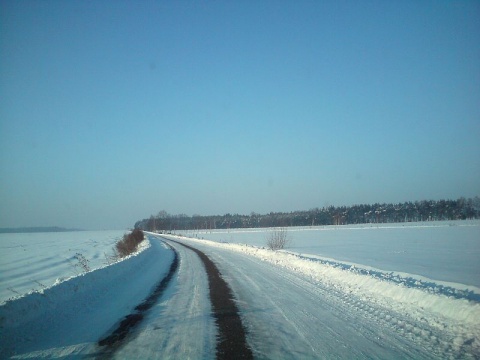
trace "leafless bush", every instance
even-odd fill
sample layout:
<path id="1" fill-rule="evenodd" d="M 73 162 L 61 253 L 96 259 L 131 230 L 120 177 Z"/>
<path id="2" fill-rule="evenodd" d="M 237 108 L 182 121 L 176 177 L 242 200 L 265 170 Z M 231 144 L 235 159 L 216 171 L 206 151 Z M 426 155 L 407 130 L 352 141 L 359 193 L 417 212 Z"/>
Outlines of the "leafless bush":
<path id="1" fill-rule="evenodd" d="M 274 230 L 269 233 L 266 240 L 267 244 L 267 247 L 272 250 L 276 250 L 283 249 L 289 244 L 290 240 L 288 234 L 288 232 L 286 228 L 279 228 Z"/>
<path id="2" fill-rule="evenodd" d="M 130 233 L 123 236 L 122 240 L 118 241 L 115 246 L 116 253 L 121 257 L 124 257 L 136 251 L 139 244 L 144 239 L 144 235 L 142 231 L 137 228 Z"/>
<path id="3" fill-rule="evenodd" d="M 91 270 L 87 260 L 84 255 L 80 253 L 76 253 L 74 257 L 77 261 L 78 262 L 74 265 L 76 268 L 80 268 L 83 272 L 88 272 Z"/>

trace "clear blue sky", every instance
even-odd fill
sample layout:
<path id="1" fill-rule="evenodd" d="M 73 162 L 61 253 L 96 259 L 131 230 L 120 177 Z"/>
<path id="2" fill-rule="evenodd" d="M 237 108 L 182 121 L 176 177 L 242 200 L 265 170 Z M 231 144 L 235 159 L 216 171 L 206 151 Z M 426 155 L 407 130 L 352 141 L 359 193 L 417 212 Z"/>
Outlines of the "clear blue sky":
<path id="1" fill-rule="evenodd" d="M 480 1 L 59 1 L 0 1 L 0 227 L 53 225 L 94 229 L 122 229 L 163 209 L 170 213 L 210 214 L 288 211 L 333 205 L 469 197 L 480 195 Z"/>

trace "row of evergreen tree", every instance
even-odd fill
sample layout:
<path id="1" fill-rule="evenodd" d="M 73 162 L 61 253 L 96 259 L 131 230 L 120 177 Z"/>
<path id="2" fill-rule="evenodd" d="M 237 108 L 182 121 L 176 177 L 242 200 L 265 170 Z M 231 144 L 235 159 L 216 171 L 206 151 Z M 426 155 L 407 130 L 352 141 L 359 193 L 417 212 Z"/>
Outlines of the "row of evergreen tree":
<path id="1" fill-rule="evenodd" d="M 206 216 L 200 215 L 189 216 L 184 214 L 170 215 L 165 211 L 161 211 L 156 215 L 139 221 L 135 224 L 135 228 L 150 231 L 163 231 L 213 229 L 244 228 L 301 226 L 332 225 L 371 223 L 388 223 L 469 219 L 480 219 L 480 197 L 466 199 L 462 197 L 456 200 L 427 200 L 394 204 L 366 204 L 347 206 L 330 206 L 301 211 L 285 212 L 271 212 L 267 214 L 258 214 L 253 212 L 249 215 L 231 214 Z"/>

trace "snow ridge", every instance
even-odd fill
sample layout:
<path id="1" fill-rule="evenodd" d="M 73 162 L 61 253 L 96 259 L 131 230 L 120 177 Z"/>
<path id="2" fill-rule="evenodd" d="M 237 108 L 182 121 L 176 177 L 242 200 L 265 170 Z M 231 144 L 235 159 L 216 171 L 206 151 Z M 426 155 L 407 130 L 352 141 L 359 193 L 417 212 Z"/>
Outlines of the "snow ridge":
<path id="1" fill-rule="evenodd" d="M 387 281 L 410 288 L 415 288 L 427 291 L 427 292 L 454 298 L 457 299 L 465 299 L 476 303 L 480 303 L 480 293 L 474 291 L 468 288 L 460 289 L 456 286 L 443 285 L 432 280 L 423 279 L 409 274 L 408 275 L 404 275 L 390 271 L 388 272 L 377 269 L 360 267 L 358 265 L 350 264 L 332 260 L 325 259 L 315 256 L 309 256 L 301 254 L 297 254 L 290 252 L 285 252 L 304 260 L 318 262 L 322 264 L 361 275 L 370 276 L 377 279 Z"/>

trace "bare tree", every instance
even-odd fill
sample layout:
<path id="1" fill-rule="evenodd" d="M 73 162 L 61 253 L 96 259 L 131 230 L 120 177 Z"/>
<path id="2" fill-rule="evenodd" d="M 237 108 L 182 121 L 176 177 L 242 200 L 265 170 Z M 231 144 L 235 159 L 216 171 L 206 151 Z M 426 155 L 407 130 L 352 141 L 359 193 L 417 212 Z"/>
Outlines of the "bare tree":
<path id="1" fill-rule="evenodd" d="M 267 247 L 272 250 L 276 250 L 283 249 L 290 243 L 290 238 L 289 240 L 288 232 L 286 228 L 277 228 L 270 232 L 267 236 L 266 243 L 267 241 Z"/>

